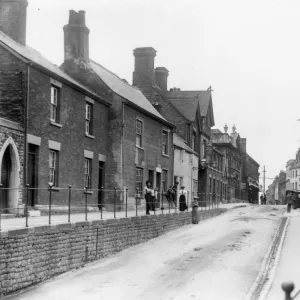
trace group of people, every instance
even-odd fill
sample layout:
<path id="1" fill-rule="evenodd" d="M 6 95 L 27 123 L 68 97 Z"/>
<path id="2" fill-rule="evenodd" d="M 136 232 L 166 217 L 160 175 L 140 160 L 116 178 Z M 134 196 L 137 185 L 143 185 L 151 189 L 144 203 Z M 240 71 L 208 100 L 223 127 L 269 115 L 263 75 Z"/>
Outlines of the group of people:
<path id="1" fill-rule="evenodd" d="M 158 192 L 157 188 L 153 189 L 152 184 L 152 182 L 148 180 L 144 189 L 146 205 L 146 214 L 149 215 L 151 210 L 155 212 L 157 199 Z M 187 192 L 184 186 L 181 186 L 180 190 L 178 191 L 179 197 L 179 211 L 183 211 L 187 210 L 187 202 L 186 204 Z M 177 204 L 177 195 L 176 197 L 177 190 L 176 186 L 170 186 L 168 190 L 165 195 L 169 204 L 173 204 L 176 208 Z"/>
<path id="2" fill-rule="evenodd" d="M 266 194 L 263 195 L 263 193 L 260 197 L 261 203 L 261 205 L 266 205 L 266 201 L 267 199 Z"/>

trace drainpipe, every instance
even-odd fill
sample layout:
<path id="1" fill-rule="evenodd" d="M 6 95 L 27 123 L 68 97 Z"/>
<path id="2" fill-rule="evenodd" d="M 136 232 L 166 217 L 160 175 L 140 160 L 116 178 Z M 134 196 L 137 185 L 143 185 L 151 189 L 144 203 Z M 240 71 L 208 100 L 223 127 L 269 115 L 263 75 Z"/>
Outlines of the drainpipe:
<path id="1" fill-rule="evenodd" d="M 28 129 L 28 125 L 29 105 L 29 96 L 30 76 L 30 64 L 28 64 L 27 67 L 27 79 L 26 88 L 25 107 L 25 122 L 24 127 L 25 131 L 24 142 L 24 166 L 23 183 L 24 187 L 26 186 L 27 182 L 27 178 L 28 158 L 28 143 L 27 139 Z"/>
<path id="2" fill-rule="evenodd" d="M 122 120 L 121 137 L 121 188 L 123 189 L 124 180 L 123 178 L 124 162 L 123 151 L 124 153 L 123 149 L 124 139 L 124 102 L 122 102 Z"/>

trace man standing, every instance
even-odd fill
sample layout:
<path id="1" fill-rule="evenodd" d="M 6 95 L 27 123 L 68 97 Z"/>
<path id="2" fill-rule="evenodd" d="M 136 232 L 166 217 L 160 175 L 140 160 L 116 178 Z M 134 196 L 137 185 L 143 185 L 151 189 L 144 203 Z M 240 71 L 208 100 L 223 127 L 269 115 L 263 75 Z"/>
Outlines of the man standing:
<path id="1" fill-rule="evenodd" d="M 293 204 L 294 198 L 292 192 L 288 192 L 287 196 L 286 197 L 287 208 L 287 212 L 290 213 L 291 209 L 291 205 Z"/>

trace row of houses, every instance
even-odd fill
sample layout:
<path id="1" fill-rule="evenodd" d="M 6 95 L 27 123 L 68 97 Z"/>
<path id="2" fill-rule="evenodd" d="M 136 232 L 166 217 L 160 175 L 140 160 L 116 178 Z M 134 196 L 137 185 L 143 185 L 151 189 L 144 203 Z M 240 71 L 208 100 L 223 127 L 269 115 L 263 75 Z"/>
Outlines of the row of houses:
<path id="1" fill-rule="evenodd" d="M 156 50 L 151 47 L 136 48 L 133 52 L 134 58 L 134 68 L 132 85 L 89 57 L 89 30 L 85 22 L 85 11 L 70 11 L 68 24 L 64 26 L 64 63 L 59 67 L 51 63 L 38 52 L 26 45 L 26 13 L 28 2 L 24 0 L 13 1 L 1 0 L 0 5 L 0 181 L 2 185 L 0 191 L 0 208 L 17 208 L 24 204 L 25 199 L 32 208 L 48 204 L 48 186 L 51 185 L 53 205 L 67 205 L 68 197 L 62 191 L 70 186 L 79 191 L 73 200 L 78 204 L 83 203 L 85 196 L 89 193 L 89 203 L 103 205 L 109 210 L 114 200 L 121 207 L 124 202 L 124 194 L 119 192 L 117 200 L 112 195 L 114 191 L 128 191 L 128 203 L 134 203 L 136 197 L 143 197 L 142 191 L 146 181 L 150 180 L 159 192 L 166 192 L 169 186 L 185 186 L 191 199 L 200 193 L 210 193 L 221 202 L 237 198 L 254 201 L 258 184 L 258 163 L 246 153 L 246 139 L 241 139 L 234 126 L 231 134 L 214 129 L 215 124 L 211 90 L 182 91 L 178 88 L 168 89 L 168 70 L 164 67 L 155 67 Z M 25 185 L 29 185 L 29 193 L 24 193 Z M 108 192 L 102 193 L 102 188 Z"/>
<path id="2" fill-rule="evenodd" d="M 281 170 L 279 174 L 274 179 L 271 185 L 270 184 L 266 193 L 268 201 L 276 202 L 280 204 L 286 204 L 286 190 L 300 191 L 300 147 L 296 154 L 294 159 L 291 159 L 287 161 L 285 170 Z"/>

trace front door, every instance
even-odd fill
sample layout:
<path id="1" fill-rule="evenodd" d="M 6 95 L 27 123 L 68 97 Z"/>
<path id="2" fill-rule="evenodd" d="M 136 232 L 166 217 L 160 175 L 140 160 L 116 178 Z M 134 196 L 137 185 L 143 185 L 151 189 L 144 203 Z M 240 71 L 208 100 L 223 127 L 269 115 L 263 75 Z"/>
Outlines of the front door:
<path id="1" fill-rule="evenodd" d="M 157 205 L 158 209 L 160 206 L 160 202 L 162 198 L 161 195 L 161 173 L 158 173 L 157 171 L 156 176 L 156 186 L 158 190 L 158 194 L 157 199 L 158 197 Z"/>
<path id="2" fill-rule="evenodd" d="M 34 207 L 36 203 L 37 189 L 36 191 L 37 183 L 37 146 L 35 145 L 29 144 L 28 149 L 28 176 L 27 181 L 29 185 L 28 196 L 28 206 L 30 206 Z"/>
<path id="3" fill-rule="evenodd" d="M 148 179 L 151 183 L 152 184 L 152 188 L 155 188 L 154 183 L 154 171 L 153 170 L 149 170 L 148 175 Z"/>
<path id="4" fill-rule="evenodd" d="M 8 190 L 10 183 L 10 179 L 12 164 L 9 149 L 6 149 L 6 150 L 3 157 L 1 169 L 1 180 L 2 186 L 0 196 L 0 209 L 2 209 L 8 208 L 8 200 L 9 190 Z M 4 212 L 5 212 L 3 209 L 2 214 Z"/>
<path id="5" fill-rule="evenodd" d="M 101 162 L 100 160 L 99 165 L 99 172 L 98 189 L 99 189 L 98 194 L 98 207 L 100 211 L 102 206 L 102 205 L 104 201 L 104 190 L 103 192 L 105 181 L 105 162 Z"/>

